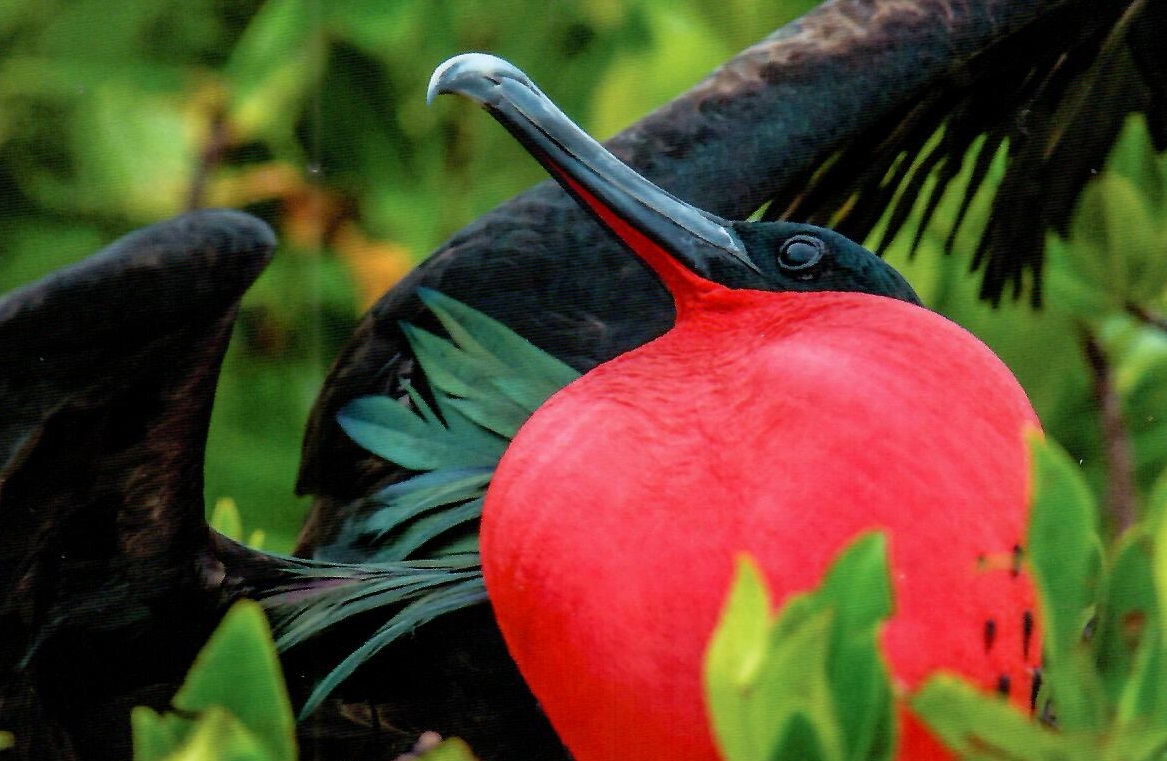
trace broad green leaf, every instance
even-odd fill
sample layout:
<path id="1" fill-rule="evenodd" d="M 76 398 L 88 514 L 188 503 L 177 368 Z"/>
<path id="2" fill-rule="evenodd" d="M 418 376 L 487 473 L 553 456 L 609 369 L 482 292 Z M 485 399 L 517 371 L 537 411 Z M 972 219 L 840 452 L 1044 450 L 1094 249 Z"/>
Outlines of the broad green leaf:
<path id="1" fill-rule="evenodd" d="M 1164 701 L 1160 695 L 1164 681 L 1166 663 L 1163 649 L 1161 632 L 1152 629 L 1144 635 L 1127 671 L 1122 676 L 1126 678 L 1118 685 L 1123 689 L 1114 702 L 1116 723 L 1121 728 L 1151 724 L 1167 728 L 1167 722 L 1163 721 Z"/>
<path id="2" fill-rule="evenodd" d="M 1119 721 L 1134 719 L 1141 711 L 1143 685 L 1147 679 L 1157 680 L 1157 676 L 1148 671 L 1152 655 L 1158 649 L 1157 622 L 1159 617 L 1152 571 L 1152 554 L 1151 539 L 1139 526 L 1123 536 L 1111 551 L 1103 603 L 1094 636 L 1099 672 L 1105 684 L 1109 701 L 1119 705 Z"/>
<path id="3" fill-rule="evenodd" d="M 1161 497 L 1166 493 L 1155 490 L 1155 486 L 1167 463 L 1167 333 L 1125 326 L 1118 341 L 1109 336 L 1104 346 L 1110 355 L 1117 358 L 1112 364 L 1116 388 L 1122 399 L 1126 429 L 1134 450 L 1136 482 L 1151 493 L 1146 505 L 1153 519 L 1164 502 Z M 1148 525 L 1148 530 L 1154 530 L 1154 526 Z"/>
<path id="4" fill-rule="evenodd" d="M 1163 692 L 1163 687 L 1167 682 L 1167 638 L 1162 629 L 1164 613 L 1167 609 L 1167 523 L 1160 521 L 1154 529 L 1153 549 L 1150 555 L 1151 576 L 1153 580 L 1154 602 L 1146 599 L 1146 589 L 1140 584 L 1141 602 L 1147 607 L 1158 606 L 1143 623 L 1147 624 L 1144 640 L 1141 644 L 1135 669 L 1120 707 L 1120 717 L 1128 719 L 1138 718 L 1150 722 L 1153 726 L 1167 727 L 1167 697 Z M 1139 571 L 1145 573 L 1146 562 L 1138 566 Z M 1147 555 L 1140 555 L 1140 560 L 1145 560 Z"/>
<path id="5" fill-rule="evenodd" d="M 1100 699 L 1103 692 L 1099 677 L 1092 665 L 1092 655 L 1084 637 L 1086 626 L 1095 614 L 1100 589 L 1102 546 L 1097 532 L 1099 523 L 1094 499 L 1072 461 L 1055 444 L 1031 433 L 1030 446 L 1033 472 L 1031 513 L 1027 545 L 1027 554 L 1037 587 L 1045 635 L 1044 657 L 1047 668 L 1046 677 L 1056 704 L 1061 725 L 1068 729 L 1098 728 L 1103 720 Z"/>
<path id="6" fill-rule="evenodd" d="M 1152 537 L 1156 536 L 1161 526 L 1167 523 L 1167 469 L 1163 469 L 1154 481 L 1147 498 L 1144 512 L 1141 523 Z"/>
<path id="7" fill-rule="evenodd" d="M 833 754 L 823 747 L 823 730 L 814 726 L 805 713 L 792 713 L 782 726 L 779 740 L 773 744 L 773 748 L 769 756 L 772 761 L 784 761 L 788 759 L 799 759 L 799 761 L 825 761 L 841 757 L 836 750 Z M 827 731 L 836 742 L 831 745 L 837 749 L 837 728 L 832 726 Z"/>
<path id="8" fill-rule="evenodd" d="M 825 605 L 837 607 L 840 631 L 848 633 L 863 629 L 868 630 L 882 623 L 893 611 L 892 587 L 887 570 L 887 538 L 882 532 L 870 532 L 855 539 L 835 560 L 827 572 L 816 596 Z"/>
<path id="9" fill-rule="evenodd" d="M 762 575 L 751 559 L 740 559 L 735 582 L 708 651 L 705 666 L 707 697 L 715 734 L 728 761 L 798 758 L 845 759 L 887 759 L 895 742 L 890 682 L 878 645 L 878 630 L 891 611 L 890 581 L 888 576 L 885 537 L 870 533 L 854 541 L 839 554 L 818 589 L 789 597 L 776 617 L 769 615 L 771 603 Z"/>
<path id="10" fill-rule="evenodd" d="M 781 742 L 805 741 L 798 734 L 788 735 L 788 723 L 797 715 L 830 702 L 825 683 L 826 660 L 828 653 L 830 613 L 820 612 L 786 628 L 780 643 L 770 636 L 777 629 L 770 614 L 770 597 L 760 571 L 751 559 L 743 558 L 738 561 L 737 576 L 720 623 L 711 641 L 705 667 L 708 700 L 715 734 L 728 761 L 766 761 L 777 756 Z"/>
<path id="11" fill-rule="evenodd" d="M 704 20 L 678 4 L 650 4 L 643 5 L 644 21 L 651 44 L 617 57 L 599 80 L 591 105 L 592 116 L 586 125 L 590 133 L 603 140 L 629 124 L 629 113 L 638 117 L 679 94 L 686 87 L 694 85 L 734 53 L 720 36 L 712 34 L 705 26 Z"/>
<path id="12" fill-rule="evenodd" d="M 243 36 L 234 49 L 224 71 L 231 88 L 231 125 L 242 135 L 252 139 L 262 135 L 274 137 L 281 147 L 286 146 L 295 117 L 305 98 L 313 91 L 325 54 L 322 33 L 307 0 L 267 0 L 250 22 Z"/>
<path id="13" fill-rule="evenodd" d="M 1152 720 L 1140 722 L 1134 725 L 1121 727 L 1117 729 L 1106 738 L 1106 746 L 1101 757 L 1106 761 L 1161 761 L 1167 753 L 1167 725 L 1161 721 Z"/>
<path id="14" fill-rule="evenodd" d="M 983 693 L 957 676 L 939 674 L 928 678 L 909 700 L 912 711 L 923 720 L 934 734 L 964 759 L 991 759 L 997 761 L 1067 761 L 1078 758 L 1085 760 L 1091 756 L 1073 753 L 1074 744 L 1047 730 L 1017 711 L 998 695 Z"/>
<path id="15" fill-rule="evenodd" d="M 1167 201 L 1167 177 L 1164 173 L 1163 159 L 1156 155 L 1144 114 L 1136 113 L 1127 118 L 1120 136 L 1111 151 L 1107 164 L 1107 171 L 1115 173 L 1132 181 L 1149 206 L 1160 207 Z"/>
<path id="16" fill-rule="evenodd" d="M 857 759 L 888 758 L 894 744 L 895 730 L 889 670 L 878 644 L 879 632 L 884 622 L 893 612 L 893 596 L 888 568 L 886 536 L 882 533 L 869 533 L 856 540 L 832 565 L 817 595 L 823 604 L 835 612 L 836 620 L 832 630 L 832 653 L 828 664 L 830 681 L 833 686 L 838 715 L 844 718 L 850 746 L 848 758 Z"/>
<path id="17" fill-rule="evenodd" d="M 282 761 L 296 759 L 294 717 L 266 617 L 258 603 L 244 600 L 234 605 L 198 656 L 185 681 L 171 702 L 177 710 L 197 713 L 218 706 L 232 713 L 256 738 L 271 759 Z"/>
<path id="18" fill-rule="evenodd" d="M 743 556 L 738 559 L 736 573 L 726 604 L 720 616 L 718 627 L 709 647 L 706 662 L 706 672 L 715 672 L 731 686 L 741 690 L 753 681 L 765 657 L 772 617 L 770 605 L 771 597 L 760 569 L 750 557 Z"/>
<path id="19" fill-rule="evenodd" d="M 131 710 L 131 723 L 133 743 L 133 761 L 162 761 L 180 748 L 194 723 L 191 719 L 183 718 L 171 713 L 160 714 L 145 706 L 137 706 Z"/>

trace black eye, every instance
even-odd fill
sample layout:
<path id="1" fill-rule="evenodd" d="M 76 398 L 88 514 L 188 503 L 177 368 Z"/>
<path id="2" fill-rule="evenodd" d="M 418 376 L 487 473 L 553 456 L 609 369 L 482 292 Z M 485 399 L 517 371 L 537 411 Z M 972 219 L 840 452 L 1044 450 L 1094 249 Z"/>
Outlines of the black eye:
<path id="1" fill-rule="evenodd" d="M 826 248 L 824 242 L 817 238 L 807 235 L 796 235 L 783 242 L 778 250 L 777 259 L 780 266 L 788 270 L 799 271 L 808 269 L 816 265 L 822 259 Z"/>

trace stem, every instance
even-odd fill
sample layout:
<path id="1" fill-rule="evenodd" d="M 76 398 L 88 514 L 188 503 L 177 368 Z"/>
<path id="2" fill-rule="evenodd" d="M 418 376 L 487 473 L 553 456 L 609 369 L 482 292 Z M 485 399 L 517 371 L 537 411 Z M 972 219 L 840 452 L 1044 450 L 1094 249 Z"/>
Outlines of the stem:
<path id="1" fill-rule="evenodd" d="M 1084 350 L 1093 375 L 1095 397 L 1099 408 L 1101 430 L 1107 473 L 1107 482 L 1105 498 L 1105 509 L 1110 516 L 1117 535 L 1121 533 L 1134 524 L 1136 517 L 1136 494 L 1133 451 L 1123 416 L 1121 400 L 1116 389 L 1109 360 L 1097 339 L 1092 333 L 1087 333 Z"/>
<path id="2" fill-rule="evenodd" d="M 211 128 L 206 142 L 202 147 L 187 195 L 186 210 L 192 211 L 203 207 L 205 201 L 204 197 L 211 173 L 222 160 L 228 147 L 230 130 L 224 109 L 218 109 L 212 118 Z"/>
<path id="3" fill-rule="evenodd" d="M 1126 306 L 1126 311 L 1141 322 L 1162 332 L 1167 333 L 1167 318 L 1161 315 L 1155 313 L 1137 304 L 1129 303 Z"/>

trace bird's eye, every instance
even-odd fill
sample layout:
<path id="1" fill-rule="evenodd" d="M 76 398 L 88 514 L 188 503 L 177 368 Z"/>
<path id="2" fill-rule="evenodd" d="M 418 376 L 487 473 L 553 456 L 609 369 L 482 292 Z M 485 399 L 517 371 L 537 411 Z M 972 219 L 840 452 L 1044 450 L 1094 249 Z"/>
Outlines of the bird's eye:
<path id="1" fill-rule="evenodd" d="M 778 251 L 777 258 L 779 265 L 785 269 L 793 271 L 800 271 L 809 269 L 819 263 L 825 252 L 825 243 L 818 238 L 807 235 L 796 235 L 783 242 Z"/>

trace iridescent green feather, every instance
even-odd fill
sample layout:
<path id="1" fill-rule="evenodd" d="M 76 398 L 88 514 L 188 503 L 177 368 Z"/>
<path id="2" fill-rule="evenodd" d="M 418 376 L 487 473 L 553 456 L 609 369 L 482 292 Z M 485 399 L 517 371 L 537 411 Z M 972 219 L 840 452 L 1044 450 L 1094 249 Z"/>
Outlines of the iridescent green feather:
<path id="1" fill-rule="evenodd" d="M 411 388 L 406 401 L 373 395 L 352 400 L 338 415 L 339 424 L 354 441 L 374 454 L 418 474 L 369 495 L 367 505 L 342 525 L 330 550 L 360 555 L 360 564 L 294 561 L 287 583 L 262 600 L 269 611 L 281 650 L 289 649 L 358 614 L 383 609 L 386 622 L 359 648 L 344 658 L 313 690 L 300 714 L 308 715 L 345 679 L 381 649 L 437 616 L 486 602 L 478 553 L 477 530 L 486 490 L 498 460 L 520 425 L 549 397 L 580 374 L 484 314 L 432 290 L 419 290 L 419 296 L 451 337 L 445 338 L 409 325 L 402 326 L 429 385 L 433 404 Z"/>

